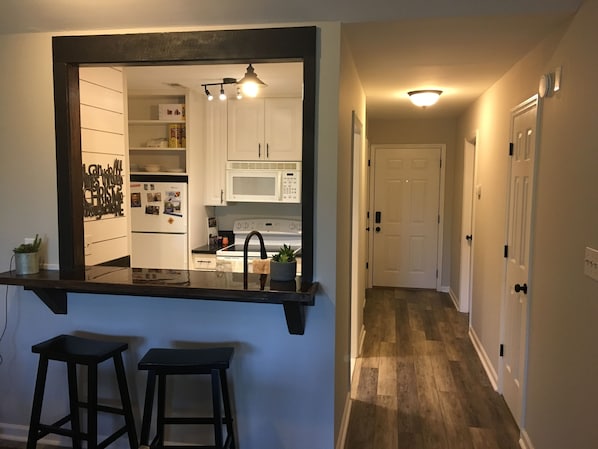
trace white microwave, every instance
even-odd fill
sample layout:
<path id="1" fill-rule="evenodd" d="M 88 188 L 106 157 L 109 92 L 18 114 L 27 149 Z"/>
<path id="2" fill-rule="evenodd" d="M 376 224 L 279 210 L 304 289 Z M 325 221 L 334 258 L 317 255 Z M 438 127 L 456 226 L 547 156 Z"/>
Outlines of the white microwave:
<path id="1" fill-rule="evenodd" d="M 236 202 L 301 203 L 301 162 L 240 161 L 228 161 L 226 167 L 226 201 Z"/>

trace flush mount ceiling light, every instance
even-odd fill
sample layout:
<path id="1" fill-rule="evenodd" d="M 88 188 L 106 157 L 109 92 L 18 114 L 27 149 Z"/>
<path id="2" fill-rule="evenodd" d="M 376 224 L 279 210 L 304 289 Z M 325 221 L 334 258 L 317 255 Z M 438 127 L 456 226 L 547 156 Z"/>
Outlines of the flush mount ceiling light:
<path id="1" fill-rule="evenodd" d="M 439 90 L 416 90 L 408 92 L 409 97 L 412 103 L 415 105 L 423 108 L 434 105 L 438 100 L 443 91 Z"/>
<path id="2" fill-rule="evenodd" d="M 267 86 L 264 82 L 260 80 L 254 70 L 252 64 L 249 64 L 246 70 L 245 76 L 236 83 L 241 86 L 242 93 L 249 97 L 256 97 L 259 89 Z"/>

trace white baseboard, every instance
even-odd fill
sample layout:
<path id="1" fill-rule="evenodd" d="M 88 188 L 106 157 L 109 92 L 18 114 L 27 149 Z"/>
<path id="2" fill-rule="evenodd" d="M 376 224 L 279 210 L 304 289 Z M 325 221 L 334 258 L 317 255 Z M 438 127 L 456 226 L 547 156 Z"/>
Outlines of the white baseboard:
<path id="1" fill-rule="evenodd" d="M 345 445 L 351 411 L 351 406 L 352 402 L 350 392 L 347 394 L 340 427 L 338 437 L 336 442 L 335 449 L 344 449 Z"/>
<path id="2" fill-rule="evenodd" d="M 0 423 L 0 439 L 10 441 L 23 442 L 27 442 L 29 426 L 20 425 L 4 423 Z M 39 440 L 39 444 L 43 445 L 61 447 L 69 447 L 73 444 L 69 438 L 53 434 L 51 437 L 45 437 Z"/>
<path id="3" fill-rule="evenodd" d="M 450 287 L 448 292 L 451 299 L 456 309 L 456 310 L 460 311 L 459 300 L 457 296 L 452 289 Z"/>
<path id="4" fill-rule="evenodd" d="M 437 288 L 437 291 L 447 293 L 449 293 L 450 287 L 446 286 L 439 286 L 441 287 Z"/>
<path id="5" fill-rule="evenodd" d="M 520 437 L 519 444 L 522 449 L 534 449 L 534 447 L 529 436 L 525 430 L 526 429 L 522 429 L 520 435 Z"/>
<path id="6" fill-rule="evenodd" d="M 487 375 L 495 391 L 498 391 L 498 377 L 496 372 L 493 367 L 491 362 L 478 337 L 473 328 L 470 325 L 469 332 L 469 336 L 472 343 L 484 368 Z"/>

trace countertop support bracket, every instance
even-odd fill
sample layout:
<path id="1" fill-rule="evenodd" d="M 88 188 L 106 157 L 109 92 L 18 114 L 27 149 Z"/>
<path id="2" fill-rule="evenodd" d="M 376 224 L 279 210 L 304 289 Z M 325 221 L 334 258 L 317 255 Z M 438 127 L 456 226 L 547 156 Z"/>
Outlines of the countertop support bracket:
<path id="1" fill-rule="evenodd" d="M 54 314 L 67 314 L 67 291 L 60 289 L 38 288 L 29 288 L 25 287 L 25 288 L 34 292 Z"/>
<path id="2" fill-rule="evenodd" d="M 289 333 L 295 335 L 303 335 L 305 327 L 305 308 L 303 304 L 295 302 L 283 302 L 284 311 L 288 329 Z"/>

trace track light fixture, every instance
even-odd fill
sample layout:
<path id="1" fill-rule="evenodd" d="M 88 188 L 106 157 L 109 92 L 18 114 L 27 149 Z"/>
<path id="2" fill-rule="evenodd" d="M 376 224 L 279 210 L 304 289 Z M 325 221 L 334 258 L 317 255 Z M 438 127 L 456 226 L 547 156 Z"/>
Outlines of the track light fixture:
<path id="1" fill-rule="evenodd" d="M 231 84 L 235 84 L 236 80 L 233 78 L 223 78 L 222 82 L 208 83 L 203 84 L 200 86 L 204 87 L 204 93 L 206 94 L 208 101 L 212 101 L 214 97 L 213 96 L 208 89 L 208 86 L 220 86 L 219 95 L 219 99 L 222 101 L 226 100 L 227 98 L 226 94 L 224 90 L 224 85 Z"/>
<path id="2" fill-rule="evenodd" d="M 220 86 L 220 90 L 219 99 L 223 101 L 227 99 L 227 96 L 224 90 L 224 85 L 233 84 L 237 84 L 236 98 L 240 100 L 243 96 L 252 97 L 256 97 L 260 88 L 268 86 L 263 81 L 259 79 L 253 67 L 250 63 L 243 78 L 237 81 L 235 78 L 223 78 L 222 82 L 209 83 L 201 84 L 209 101 L 212 101 L 214 97 L 208 90 L 208 86 Z"/>
<path id="3" fill-rule="evenodd" d="M 205 93 L 207 97 L 208 101 L 212 101 L 213 100 L 213 96 L 208 90 L 206 85 L 203 85 Z"/>

